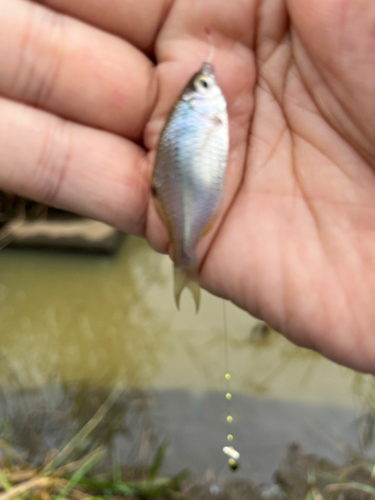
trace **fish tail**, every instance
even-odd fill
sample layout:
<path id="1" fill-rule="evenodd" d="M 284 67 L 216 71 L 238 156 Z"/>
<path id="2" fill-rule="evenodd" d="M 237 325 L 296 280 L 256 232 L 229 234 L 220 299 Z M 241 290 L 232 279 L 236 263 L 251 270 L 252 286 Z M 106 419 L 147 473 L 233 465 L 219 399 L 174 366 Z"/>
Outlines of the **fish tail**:
<path id="1" fill-rule="evenodd" d="M 192 294 L 195 303 L 196 309 L 196 313 L 198 313 L 200 302 L 200 290 L 199 279 L 197 270 L 195 266 L 187 267 L 179 267 L 174 264 L 174 294 L 177 307 L 179 309 L 180 296 L 182 292 L 185 287 L 189 289 Z"/>

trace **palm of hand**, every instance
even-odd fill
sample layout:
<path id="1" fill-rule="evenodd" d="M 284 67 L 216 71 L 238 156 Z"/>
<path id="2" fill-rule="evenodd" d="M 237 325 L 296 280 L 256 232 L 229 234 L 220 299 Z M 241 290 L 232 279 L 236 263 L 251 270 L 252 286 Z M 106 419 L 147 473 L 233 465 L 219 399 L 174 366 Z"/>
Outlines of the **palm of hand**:
<path id="1" fill-rule="evenodd" d="M 228 298 L 262 318 L 296 342 L 317 349 L 335 360 L 362 370 L 374 371 L 375 347 L 372 342 L 372 299 L 374 285 L 372 235 L 375 219 L 373 196 L 375 192 L 372 101 L 375 66 L 373 56 L 375 10 L 368 0 L 358 0 L 354 3 L 313 0 L 279 0 L 216 2 L 154 2 L 132 2 L 114 2 L 113 15 L 107 11 L 100 0 L 42 0 L 46 4 L 121 34 L 120 8 L 124 8 L 124 37 L 142 50 L 153 45 L 155 39 L 157 99 L 153 91 L 151 66 L 145 57 L 127 42 L 86 31 L 87 61 L 77 56 L 82 65 L 89 64 L 93 41 L 107 63 L 92 80 L 74 77 L 82 69 L 67 62 L 75 60 L 73 51 L 64 55 L 68 71 L 61 62 L 58 70 L 49 71 L 50 89 L 39 85 L 32 99 L 16 93 L 20 78 L 13 80 L 13 92 L 0 77 L 0 92 L 16 100 L 30 102 L 48 110 L 48 114 L 22 109 L 23 119 L 15 128 L 15 104 L 1 101 L 0 145 L 3 152 L 0 185 L 5 188 L 101 219 L 130 232 L 146 235 L 154 247 L 166 250 L 166 237 L 149 202 L 148 182 L 158 136 L 167 113 L 184 84 L 208 52 L 203 28 L 212 27 L 216 47 L 215 62 L 219 83 L 227 97 L 231 126 L 231 150 L 223 208 L 215 231 L 200 244 L 202 284 L 212 292 Z M 28 124 L 24 158 L 13 139 Z M 122 107 L 122 83 L 135 96 Z M 58 125 L 51 112 L 81 124 Z M 137 12 L 138 25 L 126 18 L 127 11 Z M 143 139 L 147 153 L 131 141 Z M 2 0 L 18 6 L 28 5 L 20 0 Z M 11 140 L 8 131 L 10 124 L 17 133 Z M 112 115 L 108 110 L 108 102 L 116 104 Z M 81 24 L 74 33 L 91 29 Z M 111 56 L 118 51 L 124 59 Z M 2 64 L 4 75 L 10 68 Z M 38 68 L 28 75 L 34 78 Z M 70 19 L 63 25 L 72 27 Z"/>
<path id="2" fill-rule="evenodd" d="M 226 213 L 212 241 L 202 243 L 202 282 L 208 289 L 231 300 L 269 323 L 297 343 L 317 349 L 333 359 L 356 368 L 373 371 L 374 351 L 371 328 L 375 314 L 371 304 L 375 283 L 370 267 L 375 256 L 371 248 L 374 223 L 375 193 L 373 133 L 373 111 L 369 105 L 375 89 L 371 24 L 375 18 L 375 11 L 368 2 L 349 4 L 336 2 L 292 0 L 287 3 L 292 22 L 287 17 L 285 4 L 265 1 L 259 9 L 257 28 L 245 23 L 254 16 L 238 14 L 237 36 L 247 38 L 247 43 L 256 47 L 255 53 L 233 49 L 230 62 L 224 50 L 216 55 L 217 64 L 228 67 L 224 76 L 232 124 L 232 153 L 229 169 Z M 251 124 L 245 136 L 246 122 Z"/>

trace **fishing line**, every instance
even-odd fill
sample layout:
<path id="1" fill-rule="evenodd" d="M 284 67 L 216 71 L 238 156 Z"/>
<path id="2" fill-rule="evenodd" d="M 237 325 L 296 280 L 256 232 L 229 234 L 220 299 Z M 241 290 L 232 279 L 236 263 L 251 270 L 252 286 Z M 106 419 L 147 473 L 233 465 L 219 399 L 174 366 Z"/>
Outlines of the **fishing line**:
<path id="1" fill-rule="evenodd" d="M 205 27 L 205 31 L 207 39 L 209 44 L 209 48 L 210 48 L 208 56 L 205 60 L 207 62 L 211 64 L 215 53 L 215 46 L 214 46 L 212 34 L 210 29 L 206 28 Z"/>
<path id="2" fill-rule="evenodd" d="M 227 433 L 227 439 L 228 443 L 232 443 L 234 438 L 232 432 L 233 417 L 231 414 L 232 399 L 231 384 L 231 376 L 229 364 L 229 341 L 227 323 L 226 304 L 224 299 L 223 301 L 223 316 L 224 338 L 224 349 L 225 385 L 226 411 Z M 240 456 L 239 452 L 231 445 L 228 445 L 223 447 L 223 452 L 229 457 L 228 460 L 229 467 L 234 471 L 238 468 L 239 464 L 238 463 Z"/>

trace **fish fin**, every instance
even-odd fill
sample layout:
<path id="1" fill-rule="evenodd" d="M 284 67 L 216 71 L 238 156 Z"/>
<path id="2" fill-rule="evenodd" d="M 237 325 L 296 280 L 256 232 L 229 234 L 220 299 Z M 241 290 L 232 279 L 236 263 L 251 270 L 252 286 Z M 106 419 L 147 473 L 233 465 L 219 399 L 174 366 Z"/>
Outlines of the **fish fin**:
<path id="1" fill-rule="evenodd" d="M 200 237 L 204 237 L 205 236 L 210 232 L 214 225 L 216 221 L 217 217 L 217 213 L 214 213 L 213 215 L 206 225 L 203 229 L 201 233 Z"/>
<path id="2" fill-rule="evenodd" d="M 183 290 L 186 286 L 192 294 L 195 303 L 196 309 L 196 313 L 198 313 L 200 302 L 200 289 L 198 275 L 196 271 L 190 268 L 187 269 L 178 267 L 175 264 L 174 269 L 174 294 L 177 307 L 179 310 L 180 297 Z"/>
<path id="3" fill-rule="evenodd" d="M 166 217 L 160 201 L 157 196 L 157 194 L 152 194 L 153 203 L 157 214 L 165 228 L 166 228 L 169 236 L 171 239 L 171 234 L 172 234 L 170 225 Z"/>

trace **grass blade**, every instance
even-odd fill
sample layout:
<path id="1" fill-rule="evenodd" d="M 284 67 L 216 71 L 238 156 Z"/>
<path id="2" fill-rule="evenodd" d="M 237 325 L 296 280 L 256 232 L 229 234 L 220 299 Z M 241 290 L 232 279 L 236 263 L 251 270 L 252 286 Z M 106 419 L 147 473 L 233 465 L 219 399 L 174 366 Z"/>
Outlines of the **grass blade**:
<path id="1" fill-rule="evenodd" d="M 158 447 L 154 458 L 149 470 L 148 477 L 148 479 L 154 479 L 157 474 L 164 460 L 167 449 L 169 445 L 168 441 L 164 440 Z"/>
<path id="2" fill-rule="evenodd" d="M 122 391 L 122 384 L 117 384 L 114 389 L 103 404 L 92 417 L 72 439 L 54 459 L 46 465 L 42 471 L 42 473 L 46 473 L 62 463 L 89 435 L 98 425 L 103 419 L 116 401 Z"/>
<path id="3" fill-rule="evenodd" d="M 15 497 L 22 494 L 30 491 L 36 488 L 47 488 L 53 484 L 57 480 L 49 477 L 36 477 L 32 479 L 13 488 L 0 496 L 0 500 L 10 500 Z"/>
<path id="4" fill-rule="evenodd" d="M 325 490 L 332 492 L 344 490 L 357 490 L 374 496 L 375 498 L 375 488 L 369 485 L 360 483 L 358 482 L 352 482 L 348 483 L 344 483 L 332 484 L 325 486 Z"/>
<path id="5" fill-rule="evenodd" d="M 4 490 L 9 491 L 11 488 L 12 490 L 12 486 L 9 482 L 1 470 L 0 471 L 0 482 L 3 487 Z"/>
<path id="6" fill-rule="evenodd" d="M 12 490 L 13 487 L 9 482 L 1 470 L 0 471 L 0 482 L 2 485 L 4 490 L 8 492 Z M 17 496 L 15 496 L 15 498 L 16 500 L 20 500 L 21 499 Z"/>
<path id="7" fill-rule="evenodd" d="M 75 472 L 68 482 L 64 487 L 60 493 L 56 498 L 56 500 L 60 500 L 68 495 L 72 490 L 78 483 L 96 464 L 102 457 L 104 452 L 101 449 L 94 454 L 94 455 L 84 462 L 80 468 Z"/>

